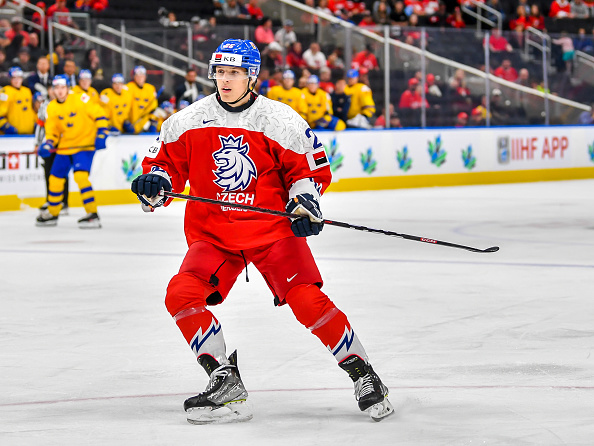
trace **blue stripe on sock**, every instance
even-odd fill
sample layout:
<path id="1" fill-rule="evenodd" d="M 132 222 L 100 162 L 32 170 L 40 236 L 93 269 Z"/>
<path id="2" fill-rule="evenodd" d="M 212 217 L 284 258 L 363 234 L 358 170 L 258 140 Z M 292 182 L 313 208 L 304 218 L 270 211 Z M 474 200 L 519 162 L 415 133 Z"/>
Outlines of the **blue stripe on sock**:
<path id="1" fill-rule="evenodd" d="M 89 186 L 89 187 L 81 189 L 80 193 L 83 194 L 88 192 L 92 192 L 92 190 L 93 190 L 91 186 Z"/>
<path id="2" fill-rule="evenodd" d="M 84 200 L 83 199 L 83 204 L 87 204 L 93 202 L 94 202 L 94 198 L 92 197 Z"/>
<path id="3" fill-rule="evenodd" d="M 55 197 L 63 195 L 63 191 L 59 192 L 55 192 L 49 191 L 48 195 L 50 196 L 54 196 Z"/>

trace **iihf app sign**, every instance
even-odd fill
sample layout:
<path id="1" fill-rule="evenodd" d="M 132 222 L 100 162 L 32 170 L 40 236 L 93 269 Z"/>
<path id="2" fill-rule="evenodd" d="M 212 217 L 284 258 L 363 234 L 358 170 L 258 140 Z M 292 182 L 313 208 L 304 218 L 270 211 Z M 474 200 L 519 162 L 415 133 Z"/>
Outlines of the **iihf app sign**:
<path id="1" fill-rule="evenodd" d="M 33 139 L 24 137 L 2 137 L 0 140 L 0 195 L 8 195 L 41 196 L 45 195 L 45 181 L 43 168 L 39 157 L 35 154 L 33 146 Z"/>

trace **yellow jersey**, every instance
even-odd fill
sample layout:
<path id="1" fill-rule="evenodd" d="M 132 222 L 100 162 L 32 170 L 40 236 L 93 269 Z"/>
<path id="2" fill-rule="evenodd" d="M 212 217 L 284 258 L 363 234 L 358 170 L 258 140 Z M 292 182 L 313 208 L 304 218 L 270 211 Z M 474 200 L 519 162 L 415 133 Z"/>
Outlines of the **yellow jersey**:
<path id="1" fill-rule="evenodd" d="M 104 110 L 99 104 L 92 103 L 91 98 L 85 94 L 70 93 L 64 102 L 60 103 L 55 99 L 51 101 L 47 108 L 47 117 L 45 125 L 45 140 L 52 140 L 57 148 L 57 154 L 64 155 L 69 155 L 83 151 L 95 151 L 95 140 L 98 129 L 107 128 L 108 120 Z"/>
<path id="2" fill-rule="evenodd" d="M 101 104 L 105 111 L 109 120 L 110 127 L 116 127 L 120 132 L 124 132 L 123 123 L 130 120 L 132 96 L 127 87 L 125 85 L 120 94 L 117 93 L 111 88 L 104 89 L 101 93 L 100 98 Z"/>
<path id="3" fill-rule="evenodd" d="M 280 85 L 272 86 L 268 91 L 267 96 L 270 99 L 282 102 L 290 106 L 306 120 L 308 109 L 303 91 L 294 87 L 288 90 Z"/>
<path id="4" fill-rule="evenodd" d="M 332 102 L 329 94 L 320 88 L 312 95 L 307 88 L 303 88 L 302 91 L 304 95 L 307 108 L 306 120 L 311 128 L 315 128 L 326 115 L 332 115 Z"/>
<path id="5" fill-rule="evenodd" d="M 150 84 L 146 83 L 140 88 L 133 80 L 126 85 L 132 97 L 132 103 L 130 120 L 135 129 L 135 133 L 140 133 L 143 129 L 145 125 L 151 117 L 151 113 L 156 109 L 158 104 L 157 100 L 155 87 Z"/>
<path id="6" fill-rule="evenodd" d="M 19 134 L 33 134 L 34 128 L 37 116 L 33 109 L 32 96 L 31 90 L 23 85 L 18 90 L 11 85 L 7 85 L 2 89 L 0 89 L 0 128 L 7 123 L 15 128 Z"/>
<path id="7" fill-rule="evenodd" d="M 75 85 L 72 89 L 73 92 L 77 94 L 81 94 L 83 93 L 87 94 L 90 98 L 92 103 L 99 103 L 99 94 L 97 90 L 94 87 L 90 86 L 86 91 L 81 88 L 80 85 Z"/>
<path id="8" fill-rule="evenodd" d="M 351 104 L 347 116 L 348 120 L 360 114 L 370 118 L 375 114 L 376 109 L 371 90 L 368 86 L 362 83 L 357 83 L 351 87 L 346 85 L 345 89 L 345 93 L 351 97 Z"/>

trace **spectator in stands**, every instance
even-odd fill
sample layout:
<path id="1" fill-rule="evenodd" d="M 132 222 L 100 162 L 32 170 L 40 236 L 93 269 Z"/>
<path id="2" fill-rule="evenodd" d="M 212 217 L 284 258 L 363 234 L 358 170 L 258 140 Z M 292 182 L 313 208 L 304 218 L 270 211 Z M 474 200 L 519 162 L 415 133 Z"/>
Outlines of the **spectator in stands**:
<path id="1" fill-rule="evenodd" d="M 156 131 L 156 127 L 152 128 L 150 121 L 153 119 L 152 112 L 158 107 L 158 100 L 156 91 L 154 86 L 146 82 L 146 70 L 144 66 L 136 66 L 133 71 L 133 79 L 127 85 L 132 97 L 132 105 L 130 115 L 130 120 L 136 134 L 140 133 L 144 131 L 152 133 Z"/>
<path id="2" fill-rule="evenodd" d="M 263 48 L 270 43 L 275 41 L 274 36 L 272 29 L 273 21 L 268 17 L 263 17 L 260 24 L 257 28 L 256 26 L 255 35 L 255 43 L 261 48 Z"/>
<path id="3" fill-rule="evenodd" d="M 48 89 L 50 88 L 52 81 L 49 71 L 50 66 L 49 61 L 46 57 L 40 57 L 37 61 L 36 67 L 36 71 L 27 78 L 26 82 L 26 86 L 31 90 L 33 94 L 38 92 L 42 95 L 43 99 L 47 99 L 48 95 Z"/>
<path id="4" fill-rule="evenodd" d="M 35 71 L 35 65 L 30 56 L 30 51 L 28 47 L 21 47 L 18 52 L 17 57 L 13 61 L 13 65 L 18 66 L 23 70 L 25 76 L 28 77 L 31 73 Z"/>
<path id="5" fill-rule="evenodd" d="M 101 66 L 101 63 L 96 50 L 93 48 L 87 50 L 86 54 L 81 66 L 84 69 L 90 70 L 93 76 Z"/>
<path id="6" fill-rule="evenodd" d="M 486 95 L 481 95 L 481 103 L 471 111 L 471 122 L 473 126 L 482 126 L 486 124 L 487 114 L 491 117 L 491 113 L 487 109 L 486 105 L 487 99 Z"/>
<path id="7" fill-rule="evenodd" d="M 30 55 L 32 60 L 36 61 L 42 54 L 42 51 L 39 45 L 39 37 L 35 32 L 34 34 L 33 32 L 29 34 L 29 44 L 27 47 L 29 50 Z"/>
<path id="8" fill-rule="evenodd" d="M 502 62 L 500 66 L 494 71 L 494 75 L 504 79 L 511 82 L 515 82 L 518 77 L 518 74 L 515 68 L 511 64 L 511 60 L 506 58 Z"/>
<path id="9" fill-rule="evenodd" d="M 249 2 L 247 6 L 246 7 L 248 14 L 252 17 L 250 18 L 260 20 L 264 18 L 264 14 L 262 10 L 259 6 L 259 0 L 249 0 Z"/>
<path id="10" fill-rule="evenodd" d="M 9 68 L 10 68 L 10 61 L 7 61 L 5 49 L 0 48 L 0 77 L 2 73 L 7 73 Z M 2 84 L 0 84 L 0 85 L 4 85 Z"/>
<path id="11" fill-rule="evenodd" d="M 202 89 L 196 81 L 197 73 L 195 69 L 189 68 L 186 72 L 185 78 L 184 82 L 177 85 L 175 89 L 175 105 L 176 109 L 179 109 L 179 101 L 183 99 L 183 100 L 187 100 L 190 104 L 195 102 L 202 97 Z"/>
<path id="12" fill-rule="evenodd" d="M 46 32 L 48 30 L 47 19 L 46 3 L 42 1 L 39 1 L 34 5 L 42 10 L 43 10 L 44 14 L 43 19 L 41 14 L 40 13 L 36 11 L 33 13 L 31 21 L 36 24 L 43 27 L 43 28 Z M 34 32 L 39 33 L 39 30 L 34 30 Z"/>
<path id="13" fill-rule="evenodd" d="M 436 27 L 445 28 L 448 24 L 448 20 L 447 22 L 448 17 L 447 6 L 443 0 L 439 2 L 438 10 L 428 18 L 429 24 L 432 26 Z"/>
<path id="14" fill-rule="evenodd" d="M 312 129 L 323 129 L 340 131 L 346 129 L 346 124 L 341 120 L 334 116 L 331 102 L 330 95 L 323 90 L 319 88 L 319 80 L 317 75 L 312 75 L 308 78 L 306 88 L 302 88 L 305 98 L 305 102 L 307 105 L 307 111 L 306 120 Z"/>
<path id="15" fill-rule="evenodd" d="M 108 0 L 76 0 L 75 5 L 75 9 L 80 12 L 88 12 L 86 13 L 100 12 L 106 9 L 108 5 Z"/>
<path id="16" fill-rule="evenodd" d="M 327 67 L 322 67 L 320 70 L 320 77 L 319 75 L 320 80 L 319 87 L 323 90 L 330 94 L 332 94 L 334 90 L 335 86 L 331 79 L 331 69 Z"/>
<path id="17" fill-rule="evenodd" d="M 585 4 L 583 0 L 573 0 L 570 4 L 570 9 L 571 15 L 569 17 L 582 19 L 586 19 L 590 17 L 590 11 L 589 7 Z"/>
<path id="18" fill-rule="evenodd" d="M 459 7 L 455 7 L 454 12 L 453 14 L 449 16 L 447 21 L 450 26 L 454 28 L 461 29 L 466 27 L 466 25 Z"/>
<path id="19" fill-rule="evenodd" d="M 332 70 L 344 70 L 345 68 L 344 55 L 344 51 L 343 47 L 339 46 L 335 47 L 331 54 L 327 58 L 327 66 Z"/>
<path id="20" fill-rule="evenodd" d="M 526 87 L 530 87 L 530 77 L 528 69 L 524 68 L 521 68 L 519 72 L 518 77 L 515 81 L 516 84 L 521 85 Z"/>
<path id="21" fill-rule="evenodd" d="M 288 105 L 299 114 L 302 118 L 307 119 L 308 106 L 307 106 L 304 93 L 301 89 L 295 87 L 295 74 L 290 70 L 283 71 L 281 85 L 276 85 L 270 88 L 267 93 L 267 98 L 274 100 L 279 101 Z"/>
<path id="22" fill-rule="evenodd" d="M 56 3 L 48 8 L 47 13 L 47 18 L 50 19 L 57 13 L 60 13 L 57 21 L 59 24 L 67 26 L 73 26 L 73 22 L 71 16 L 69 15 L 70 11 L 66 6 L 66 0 L 56 0 Z"/>
<path id="23" fill-rule="evenodd" d="M 593 125 L 594 123 L 594 103 L 592 103 L 591 106 L 591 110 L 589 111 L 585 111 L 580 114 L 578 120 L 578 124 L 585 125 Z"/>
<path id="24" fill-rule="evenodd" d="M 345 93 L 345 89 L 347 85 L 346 80 L 341 78 L 336 81 L 335 87 L 333 91 L 330 96 L 331 96 L 333 111 L 333 115 L 345 122 L 348 118 L 348 113 L 350 106 L 351 101 L 351 97 Z"/>
<path id="25" fill-rule="evenodd" d="M 560 18 L 566 18 L 571 17 L 571 6 L 568 0 L 553 0 L 550 7 L 549 13 L 549 17 Z"/>
<path id="26" fill-rule="evenodd" d="M 22 36 L 22 42 L 20 46 L 27 46 L 29 43 L 29 34 L 23 30 L 23 25 L 21 16 L 16 16 L 11 19 L 11 28 L 5 32 L 5 38 L 12 42 L 18 35 Z"/>
<path id="27" fill-rule="evenodd" d="M 525 42 L 525 31 L 522 25 L 517 25 L 511 33 L 509 42 L 513 50 L 523 50 Z"/>
<path id="28" fill-rule="evenodd" d="M 489 39 L 489 48 L 492 53 L 509 52 L 513 52 L 513 47 L 501 33 L 497 28 L 492 29 L 492 34 Z M 483 48 L 485 44 L 485 39 L 483 39 Z"/>
<path id="29" fill-rule="evenodd" d="M 277 69 L 282 69 L 284 65 L 282 57 L 282 48 L 278 42 L 272 41 L 266 48 L 262 53 L 262 61 L 261 66 L 268 68 L 272 73 Z"/>
<path id="30" fill-rule="evenodd" d="M 294 69 L 299 69 L 307 67 L 307 65 L 303 59 L 302 54 L 303 54 L 301 42 L 297 41 L 291 45 L 286 58 L 286 63 L 289 68 Z"/>
<path id="31" fill-rule="evenodd" d="M 465 74 L 464 70 L 460 69 L 457 69 L 454 73 L 454 75 L 449 79 L 448 80 L 448 84 L 449 88 L 453 90 L 457 89 L 465 78 Z"/>
<path id="32" fill-rule="evenodd" d="M 573 43 L 573 40 L 569 37 L 567 32 L 563 31 L 559 39 L 552 39 L 552 43 L 556 44 L 561 46 L 562 50 L 562 59 L 565 64 L 565 69 L 568 74 L 572 74 L 573 60 L 575 56 L 575 51 Z"/>
<path id="33" fill-rule="evenodd" d="M 516 14 L 513 19 L 510 20 L 509 24 L 509 28 L 513 30 L 520 26 L 523 32 L 527 28 L 531 26 L 530 19 L 528 14 L 525 9 L 522 5 L 518 5 L 516 9 Z"/>
<path id="34" fill-rule="evenodd" d="M 85 94 L 90 97 L 90 103 L 94 103 L 99 104 L 100 100 L 99 94 L 95 88 L 91 86 L 93 77 L 91 71 L 86 69 L 82 69 L 79 73 L 78 78 L 78 83 L 72 87 L 72 91 L 77 94 Z"/>
<path id="35" fill-rule="evenodd" d="M 24 74 L 20 67 L 14 66 L 9 69 L 10 84 L 0 90 L 0 132 L 7 134 L 33 134 L 36 116 L 33 110 L 33 104 L 31 91 L 27 87 L 23 86 L 23 80 Z"/>
<path id="36" fill-rule="evenodd" d="M 397 0 L 394 5 L 394 10 L 391 12 L 390 17 L 392 24 L 400 26 L 405 26 L 408 22 L 408 17 L 404 10 L 404 5 L 403 1 Z M 445 2 L 444 5 L 445 7 Z"/>
<path id="37" fill-rule="evenodd" d="M 537 29 L 541 31 L 545 31 L 545 21 L 544 17 L 541 13 L 539 5 L 535 3 L 531 6 L 530 13 L 530 26 Z"/>
<path id="38" fill-rule="evenodd" d="M 530 5 L 528 4 L 528 0 L 517 0 L 518 5 L 524 8 L 527 15 L 530 13 Z"/>
<path id="39" fill-rule="evenodd" d="M 467 126 L 468 122 L 468 114 L 465 112 L 461 112 L 457 115 L 454 127 L 457 128 L 462 128 Z"/>
<path id="40" fill-rule="evenodd" d="M 380 1 L 376 1 L 374 4 L 374 10 L 372 15 L 374 22 L 380 25 L 386 25 L 390 24 L 390 17 L 391 9 L 385 0 Z M 376 7 L 377 4 L 377 9 Z"/>
<path id="41" fill-rule="evenodd" d="M 486 5 L 490 7 L 496 11 L 501 15 L 501 19 L 504 24 L 507 16 L 505 8 L 499 0 L 487 0 Z M 498 16 L 494 13 L 487 11 L 487 18 L 495 23 L 499 20 Z M 526 11 L 526 16 L 528 13 Z"/>
<path id="42" fill-rule="evenodd" d="M 364 28 L 373 28 L 377 25 L 373 18 L 373 17 L 370 12 L 366 10 L 366 11 L 363 12 L 362 17 L 358 24 L 359 27 Z"/>
<path id="43" fill-rule="evenodd" d="M 276 32 L 274 36 L 274 40 L 276 40 L 281 46 L 287 50 L 290 48 L 293 43 L 297 41 L 297 37 L 293 29 L 293 21 L 287 18 L 283 23 L 283 27 Z"/>
<path id="44" fill-rule="evenodd" d="M 325 55 L 321 52 L 319 43 L 315 42 L 312 42 L 308 50 L 303 53 L 303 59 L 309 69 L 313 71 L 318 72 L 320 68 L 327 65 L 327 61 Z"/>
<path id="45" fill-rule="evenodd" d="M 429 96 L 428 99 L 435 99 L 430 102 L 438 102 L 444 96 L 439 86 L 435 82 L 435 75 L 429 72 L 426 76 L 426 95 Z"/>
<path id="46" fill-rule="evenodd" d="M 374 124 L 374 128 L 402 128 L 401 122 L 398 114 L 396 113 L 394 105 L 390 102 L 388 112 L 389 110 L 389 120 L 388 125 L 386 125 L 385 118 L 385 106 L 380 114 L 377 118 Z"/>
<path id="47" fill-rule="evenodd" d="M 367 43 L 364 49 L 355 55 L 352 61 L 351 68 L 360 69 L 358 68 L 364 67 L 369 70 L 379 70 L 379 65 L 376 57 L 373 52 L 373 46 L 371 43 Z"/>
<path id="48" fill-rule="evenodd" d="M 63 72 L 68 78 L 69 81 L 71 86 L 76 85 L 77 81 L 76 74 L 77 68 L 75 62 L 72 60 L 68 60 L 68 59 L 64 61 Z"/>
<path id="49" fill-rule="evenodd" d="M 328 0 L 320 0 L 318 2 L 318 6 L 315 8 L 319 11 L 330 15 L 333 15 L 333 11 L 328 7 Z M 322 23 L 324 25 L 326 24 L 323 20 Z"/>
<path id="50" fill-rule="evenodd" d="M 382 9 L 382 4 L 388 16 L 392 13 L 392 1 L 384 0 L 375 0 L 373 3 L 371 10 L 373 15 L 374 15 L 374 20 L 378 10 Z"/>
<path id="51" fill-rule="evenodd" d="M 417 109 L 422 107 L 423 105 L 422 88 L 419 83 L 418 79 L 413 77 L 408 82 L 408 89 L 403 92 L 400 98 L 399 104 L 399 108 L 404 109 Z M 425 107 L 429 107 L 428 101 L 425 101 Z"/>
<path id="52" fill-rule="evenodd" d="M 349 127 L 364 128 L 371 128 L 371 119 L 376 113 L 375 103 L 373 99 L 372 92 L 369 86 L 359 82 L 359 70 L 352 69 L 347 72 L 347 85 L 344 92 L 351 97 L 351 104 L 349 110 L 347 123 Z"/>
<path id="53" fill-rule="evenodd" d="M 222 5 L 222 13 L 224 17 L 231 18 L 236 18 L 245 19 L 249 18 L 249 14 L 246 8 L 239 4 L 238 0 L 226 0 Z"/>
<path id="54" fill-rule="evenodd" d="M 589 54 L 594 54 L 594 43 L 592 39 L 586 36 L 586 32 L 584 28 L 580 28 L 578 32 L 578 36 L 573 41 L 575 50 L 585 52 Z"/>

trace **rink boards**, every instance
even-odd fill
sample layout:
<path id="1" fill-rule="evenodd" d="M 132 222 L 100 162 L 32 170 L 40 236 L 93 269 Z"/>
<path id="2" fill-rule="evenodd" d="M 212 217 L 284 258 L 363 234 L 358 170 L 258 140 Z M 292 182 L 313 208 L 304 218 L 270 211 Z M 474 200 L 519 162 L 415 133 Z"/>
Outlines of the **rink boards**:
<path id="1" fill-rule="evenodd" d="M 333 173 L 333 182 L 329 191 L 344 191 L 523 182 L 594 178 L 594 128 L 590 126 L 573 126 L 541 127 L 513 127 L 489 129 L 412 129 L 329 132 L 316 132 L 315 145 L 323 144 Z M 141 162 L 147 150 L 155 140 L 156 135 L 110 136 L 106 150 L 96 152 L 91 177 L 98 205 L 135 203 L 137 198 L 130 192 L 130 182 L 141 173 Z M 33 137 L 0 137 L 0 211 L 16 210 L 29 206 L 40 206 L 44 201 L 45 187 L 43 171 L 40 161 L 33 153 Z M 72 206 L 81 206 L 79 194 L 71 176 L 70 202 Z"/>

